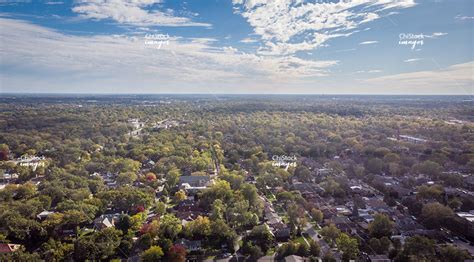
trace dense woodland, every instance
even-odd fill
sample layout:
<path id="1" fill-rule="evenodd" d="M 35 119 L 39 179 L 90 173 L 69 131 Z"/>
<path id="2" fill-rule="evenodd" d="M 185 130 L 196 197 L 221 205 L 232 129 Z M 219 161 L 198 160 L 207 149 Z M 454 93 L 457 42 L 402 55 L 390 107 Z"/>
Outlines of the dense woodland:
<path id="1" fill-rule="evenodd" d="M 292 255 L 327 261 L 350 260 L 366 261 L 369 255 L 384 255 L 396 261 L 462 261 L 473 257 L 452 239 L 473 246 L 474 228 L 455 214 L 474 210 L 472 179 L 474 171 L 474 103 L 466 97 L 325 96 L 46 96 L 2 96 L 0 100 L 0 180 L 5 185 L 0 191 L 0 242 L 22 245 L 18 251 L 0 254 L 1 261 L 87 261 L 137 259 L 144 261 L 175 261 L 215 259 L 237 254 L 249 262 L 272 254 L 277 260 Z M 399 222 L 392 213 L 376 212 L 370 215 L 374 218 L 365 229 L 359 229 L 359 211 L 368 201 L 350 188 L 356 183 L 369 186 L 398 217 L 412 218 L 426 234 L 407 236 L 402 242 L 392 236 L 404 235 Z M 270 204 L 289 229 L 289 237 L 282 242 L 267 225 L 266 212 Z M 212 177 L 213 183 L 191 196 L 180 184 L 181 178 L 189 176 Z M 344 230 L 345 225 L 338 226 L 334 208 L 351 203 L 351 213 L 343 217 L 358 230 Z M 44 156 L 43 165 L 33 168 L 16 164 L 14 160 L 26 156 Z M 273 165 L 272 156 L 296 156 L 296 167 L 285 168 Z M 120 214 L 113 226 L 99 229 L 95 225 L 97 218 L 111 213 Z M 401 195 L 382 179 L 395 179 L 411 194 Z M 182 243 L 182 239 L 200 242 L 199 250 L 192 250 Z M 303 232 L 313 227 L 321 239 L 317 241 Z M 401 135 L 424 139 L 421 144 L 400 139 Z M 297 189 L 299 184 L 319 190 L 317 194 Z M 161 129 L 156 123 L 172 119 L 176 123 Z M 104 181 L 104 174 L 111 174 L 115 183 L 112 187 Z M 131 124 L 131 119 L 138 119 L 144 126 L 138 130 Z M 191 210 L 191 220 L 182 218 L 183 210 Z M 46 218 L 37 217 L 43 211 L 52 212 Z M 17 178 L 7 180 L 7 175 L 18 174 Z M 330 170 L 330 175 L 321 175 L 322 170 Z"/>

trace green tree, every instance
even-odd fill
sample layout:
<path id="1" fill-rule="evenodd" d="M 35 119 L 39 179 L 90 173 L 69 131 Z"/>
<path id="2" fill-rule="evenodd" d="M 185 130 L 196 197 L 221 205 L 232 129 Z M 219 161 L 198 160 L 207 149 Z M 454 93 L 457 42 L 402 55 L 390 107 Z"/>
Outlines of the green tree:
<path id="1" fill-rule="evenodd" d="M 446 245 L 448 246 L 441 247 L 439 250 L 440 258 L 442 261 L 451 262 L 464 261 L 472 258 L 468 251 L 466 250 L 460 249 L 456 247 L 451 245 Z"/>
<path id="2" fill-rule="evenodd" d="M 249 235 L 249 239 L 251 239 L 255 244 L 256 245 L 261 248 L 261 250 L 265 253 L 269 250 L 272 245 L 274 241 L 274 237 L 267 227 L 263 225 L 258 225 L 260 226 L 255 226 L 251 231 Z"/>
<path id="3" fill-rule="evenodd" d="M 117 183 L 120 185 L 130 185 L 137 179 L 137 175 L 133 172 L 123 172 L 125 173 L 120 173 L 117 177 Z"/>
<path id="4" fill-rule="evenodd" d="M 348 235 L 342 232 L 336 240 L 337 246 L 343 253 L 343 259 L 344 261 L 348 261 L 352 259 L 356 259 L 359 253 L 358 243 L 357 239 L 353 238 L 352 238 Z"/>
<path id="5" fill-rule="evenodd" d="M 163 257 L 164 253 L 161 247 L 159 246 L 151 246 L 150 248 L 144 251 L 141 257 L 141 261 L 146 262 L 153 262 L 158 261 Z"/>
<path id="6" fill-rule="evenodd" d="M 74 258 L 76 261 L 95 260 L 107 260 L 116 253 L 115 250 L 120 244 L 121 237 L 122 232 L 113 228 L 107 228 L 105 229 L 91 234 L 80 237 L 74 244 Z"/>
<path id="7" fill-rule="evenodd" d="M 428 160 L 414 166 L 414 171 L 419 173 L 428 175 L 434 178 L 438 178 L 442 171 L 442 167 L 437 163 L 430 160 Z"/>
<path id="8" fill-rule="evenodd" d="M 432 261 L 436 259 L 435 246 L 435 241 L 421 236 L 415 236 L 406 240 L 405 244 L 404 244 L 402 252 L 399 253 L 394 261 Z"/>
<path id="9" fill-rule="evenodd" d="M 181 231 L 182 229 L 181 221 L 173 215 L 171 214 L 167 214 L 162 217 L 160 221 L 159 232 L 161 237 L 170 238 L 168 239 L 174 240 Z"/>
<path id="10" fill-rule="evenodd" d="M 197 237 L 205 238 L 211 235 L 211 223 L 208 217 L 198 216 L 196 219 L 186 224 L 186 227 L 192 236 Z"/>
<path id="11" fill-rule="evenodd" d="M 370 223 L 369 222 L 368 228 L 370 236 L 377 238 L 380 238 L 385 236 L 389 237 L 391 236 L 394 224 L 387 215 L 379 213 L 375 215 L 374 219 L 375 220 Z"/>
<path id="12" fill-rule="evenodd" d="M 311 208 L 311 216 L 316 223 L 321 223 L 323 220 L 323 216 L 324 216 L 322 211 L 318 210 L 320 209 L 313 208 L 312 210 Z"/>
<path id="13" fill-rule="evenodd" d="M 382 170 L 383 165 L 383 161 L 381 159 L 377 158 L 372 158 L 368 160 L 367 163 L 366 167 L 369 172 L 375 174 L 379 174 Z"/>
<path id="14" fill-rule="evenodd" d="M 425 225 L 429 228 L 438 228 L 443 225 L 450 219 L 454 216 L 454 212 L 448 207 L 436 202 L 432 203 L 429 203 L 423 206 L 421 214 L 421 219 L 424 225 Z"/>
<path id="15" fill-rule="evenodd" d="M 321 249 L 319 243 L 310 238 L 308 241 L 309 243 L 309 254 L 314 257 L 318 257 L 320 254 Z"/>
<path id="16" fill-rule="evenodd" d="M 172 188 L 176 186 L 177 185 L 179 181 L 179 177 L 181 176 L 181 173 L 179 169 L 175 168 L 173 168 L 167 173 L 165 179 L 166 177 L 166 186 L 167 184 L 168 188 Z"/>
<path id="17" fill-rule="evenodd" d="M 341 231 L 333 224 L 331 224 L 328 226 L 323 227 L 320 233 L 323 236 L 330 246 L 334 246 L 336 240 L 339 236 L 341 233 Z"/>

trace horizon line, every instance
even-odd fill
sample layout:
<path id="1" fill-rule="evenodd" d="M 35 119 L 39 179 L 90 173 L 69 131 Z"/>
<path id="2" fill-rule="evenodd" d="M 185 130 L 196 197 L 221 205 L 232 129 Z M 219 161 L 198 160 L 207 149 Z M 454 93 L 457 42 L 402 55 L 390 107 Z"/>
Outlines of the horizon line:
<path id="1" fill-rule="evenodd" d="M 473 96 L 474 94 L 446 94 L 442 93 L 424 94 L 412 94 L 406 93 L 402 94 L 394 93 L 390 94 L 384 93 L 208 93 L 210 92 L 200 93 L 196 92 L 196 93 L 191 92 L 187 93 L 169 93 L 165 92 L 161 93 L 125 93 L 99 92 L 95 93 L 81 92 L 0 92 L 0 96 L 9 95 L 207 95 L 211 96 L 222 95 L 249 95 L 247 96 L 256 95 L 268 95 L 272 96 L 289 95 L 295 95 L 328 96 L 345 96 L 349 95 L 358 96 L 420 96 L 467 96 L 465 97 Z"/>

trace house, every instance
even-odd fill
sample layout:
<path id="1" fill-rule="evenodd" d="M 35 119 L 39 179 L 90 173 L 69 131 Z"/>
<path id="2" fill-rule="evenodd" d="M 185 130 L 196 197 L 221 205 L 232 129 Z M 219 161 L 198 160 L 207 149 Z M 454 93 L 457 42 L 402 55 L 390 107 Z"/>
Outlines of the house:
<path id="1" fill-rule="evenodd" d="M 277 260 L 275 260 L 275 256 L 274 254 L 272 255 L 264 256 L 258 259 L 257 262 L 273 262 Z"/>
<path id="2" fill-rule="evenodd" d="M 194 252 L 192 251 L 197 251 L 201 250 L 201 241 L 199 240 L 193 240 L 195 241 L 185 239 L 181 239 L 175 244 L 179 244 L 186 248 L 189 251 Z"/>
<path id="3" fill-rule="evenodd" d="M 55 212 L 49 211 L 43 210 L 45 211 L 43 211 L 37 215 L 37 218 L 41 220 L 43 220 L 47 218 L 49 216 Z"/>
<path id="4" fill-rule="evenodd" d="M 16 244 L 4 243 L 0 243 L 0 254 L 5 253 L 9 253 L 14 252 L 22 247 L 22 245 Z"/>
<path id="5" fill-rule="evenodd" d="M 464 180 L 464 184 L 466 185 L 468 189 L 474 191 L 474 175 L 468 175 Z"/>
<path id="6" fill-rule="evenodd" d="M 285 242 L 289 240 L 291 232 L 290 228 L 286 227 L 279 229 L 274 232 L 275 238 L 277 241 L 281 242 Z"/>
<path id="7" fill-rule="evenodd" d="M 294 255 L 292 255 L 285 257 L 284 260 L 286 262 L 302 262 L 309 261 L 309 259 Z"/>
<path id="8" fill-rule="evenodd" d="M 347 217 L 343 216 L 335 216 L 337 217 L 333 217 L 330 221 L 338 228 L 342 231 L 347 233 L 350 234 L 355 234 L 356 232 L 356 226 L 354 222 L 350 221 Z"/>
<path id="9" fill-rule="evenodd" d="M 415 137 L 406 135 L 400 135 L 399 138 L 400 140 L 405 141 L 416 144 L 420 144 L 428 142 L 428 140 Z"/>
<path id="10" fill-rule="evenodd" d="M 316 230 L 312 227 L 310 227 L 305 231 L 303 233 L 308 236 L 315 241 L 319 241 L 320 239 L 320 237 Z"/>
<path id="11" fill-rule="evenodd" d="M 179 181 L 179 186 L 182 187 L 184 183 L 185 184 L 186 184 L 190 187 L 207 187 L 211 185 L 212 184 L 212 180 L 211 177 L 207 176 L 180 176 Z"/>
<path id="12" fill-rule="evenodd" d="M 369 255 L 369 261 L 372 262 L 391 262 L 392 260 L 387 257 L 389 256 L 385 255 Z"/>
<path id="13" fill-rule="evenodd" d="M 94 220 L 94 227 L 99 230 L 101 230 L 107 228 L 114 227 L 116 222 L 118 221 L 120 214 L 116 213 L 117 214 L 104 214 Z"/>

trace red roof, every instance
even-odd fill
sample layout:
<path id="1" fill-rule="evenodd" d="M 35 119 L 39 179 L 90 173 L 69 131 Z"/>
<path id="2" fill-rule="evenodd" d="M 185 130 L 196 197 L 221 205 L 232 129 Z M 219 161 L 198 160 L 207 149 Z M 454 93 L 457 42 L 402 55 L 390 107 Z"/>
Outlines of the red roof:
<path id="1" fill-rule="evenodd" d="M 20 247 L 19 246 L 19 245 L 14 244 L 0 243 L 0 253 L 8 253 L 13 252 Z"/>

